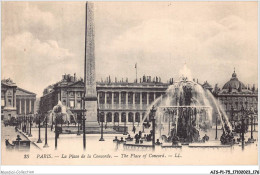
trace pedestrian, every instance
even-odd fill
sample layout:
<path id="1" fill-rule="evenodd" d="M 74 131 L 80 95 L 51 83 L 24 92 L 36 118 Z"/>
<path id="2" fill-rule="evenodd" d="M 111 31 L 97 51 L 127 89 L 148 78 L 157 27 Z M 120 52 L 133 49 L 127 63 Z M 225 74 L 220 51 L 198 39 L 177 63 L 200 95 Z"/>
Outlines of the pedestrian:
<path id="1" fill-rule="evenodd" d="M 16 141 L 18 141 L 18 142 L 22 140 L 20 137 L 20 135 L 17 135 Z"/>
<path id="2" fill-rule="evenodd" d="M 135 135 L 136 128 L 137 127 L 133 126 L 133 131 Z"/>

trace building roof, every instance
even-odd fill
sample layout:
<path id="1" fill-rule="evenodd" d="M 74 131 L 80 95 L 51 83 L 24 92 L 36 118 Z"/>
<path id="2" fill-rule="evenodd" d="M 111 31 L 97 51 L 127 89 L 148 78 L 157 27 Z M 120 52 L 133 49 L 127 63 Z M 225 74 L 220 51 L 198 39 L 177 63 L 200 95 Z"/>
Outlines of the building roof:
<path id="1" fill-rule="evenodd" d="M 239 88 L 243 89 L 247 89 L 245 85 L 240 81 L 238 80 L 237 75 L 235 71 L 235 69 L 230 80 L 226 83 L 225 84 L 222 89 L 234 89 L 238 90 Z"/>
<path id="2" fill-rule="evenodd" d="M 36 94 L 27 90 L 17 87 L 16 95 L 35 95 L 36 97 Z"/>
<path id="3" fill-rule="evenodd" d="M 211 85 L 206 81 L 207 82 L 203 82 L 205 83 L 201 86 L 204 88 L 209 89 L 213 89 Z"/>
<path id="4" fill-rule="evenodd" d="M 11 87 L 17 87 L 17 85 L 9 78 L 7 79 L 5 79 L 1 80 L 1 84 Z"/>

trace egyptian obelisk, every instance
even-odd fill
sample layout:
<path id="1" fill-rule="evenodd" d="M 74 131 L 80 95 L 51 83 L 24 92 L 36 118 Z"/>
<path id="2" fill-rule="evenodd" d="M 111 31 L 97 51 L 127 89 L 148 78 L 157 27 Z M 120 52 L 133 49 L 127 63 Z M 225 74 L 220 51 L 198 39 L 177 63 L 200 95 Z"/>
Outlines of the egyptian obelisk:
<path id="1" fill-rule="evenodd" d="M 95 36 L 94 15 L 94 4 L 91 2 L 87 2 L 86 5 L 86 19 L 85 24 L 86 22 L 85 29 L 85 66 L 84 71 L 85 91 L 85 96 L 84 101 L 85 99 L 86 119 L 86 126 L 98 124 L 97 123 L 97 94 L 96 89 L 95 68 Z"/>

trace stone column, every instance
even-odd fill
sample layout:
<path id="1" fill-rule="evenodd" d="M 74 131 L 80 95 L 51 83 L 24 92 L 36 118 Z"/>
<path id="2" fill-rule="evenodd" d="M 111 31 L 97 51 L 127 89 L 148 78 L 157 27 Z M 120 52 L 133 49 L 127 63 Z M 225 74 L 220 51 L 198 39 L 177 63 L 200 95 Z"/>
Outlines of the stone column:
<path id="1" fill-rule="evenodd" d="M 140 109 L 142 109 L 142 92 L 140 92 Z"/>
<path id="2" fill-rule="evenodd" d="M 107 96 L 106 92 L 104 92 L 105 96 L 104 94 L 105 101 L 104 104 L 106 110 L 107 107 Z"/>
<path id="3" fill-rule="evenodd" d="M 5 106 L 9 106 L 8 102 L 7 93 L 7 89 L 5 92 Z"/>
<path id="4" fill-rule="evenodd" d="M 114 124 L 114 112 L 111 112 L 112 116 L 112 124 Z M 112 93 L 113 93 L 113 92 L 112 91 Z"/>
<path id="5" fill-rule="evenodd" d="M 31 105 L 31 99 L 29 99 L 29 113 L 31 113 L 31 107 L 32 103 Z"/>
<path id="6" fill-rule="evenodd" d="M 65 94 L 67 94 L 66 99 L 66 106 L 69 107 L 70 107 L 69 98 L 69 91 L 67 89 L 67 93 Z"/>
<path id="7" fill-rule="evenodd" d="M 121 108 L 121 92 L 119 90 L 119 108 Z M 121 117 L 121 116 L 120 115 L 120 117 Z"/>
<path id="8" fill-rule="evenodd" d="M 114 92 L 112 90 L 111 94 L 112 92 L 112 98 L 111 100 L 112 104 L 112 109 L 114 109 Z M 112 116 L 112 118 L 113 118 L 113 117 Z"/>
<path id="9" fill-rule="evenodd" d="M 19 114 L 23 113 L 22 112 L 22 105 L 21 101 L 23 100 L 19 99 Z"/>
<path id="10" fill-rule="evenodd" d="M 147 108 L 149 105 L 149 92 L 147 92 Z"/>
<path id="11" fill-rule="evenodd" d="M 100 103 L 100 92 L 97 92 L 97 102 L 99 106 Z"/>
<path id="12" fill-rule="evenodd" d="M 61 101 L 61 96 L 59 91 L 58 94 L 58 101 Z"/>
<path id="13" fill-rule="evenodd" d="M 156 98 L 156 92 L 154 92 L 154 102 Z"/>
<path id="14" fill-rule="evenodd" d="M 128 92 L 126 92 L 126 108 L 128 108 Z"/>
<path id="15" fill-rule="evenodd" d="M 77 99 L 76 101 L 77 94 L 75 90 L 74 95 L 74 107 L 76 110 L 77 106 Z"/>
<path id="16" fill-rule="evenodd" d="M 25 102 L 24 106 L 24 110 L 25 114 L 27 114 L 27 110 L 26 99 L 23 101 Z"/>
<path id="17" fill-rule="evenodd" d="M 118 112 L 119 116 L 119 123 L 121 123 L 121 112 Z"/>
<path id="18" fill-rule="evenodd" d="M 128 116 L 129 112 L 126 112 L 126 123 L 128 123 Z"/>
<path id="19" fill-rule="evenodd" d="M 16 91 L 14 88 L 13 93 L 13 107 L 16 108 Z M 16 109 L 16 110 L 17 110 L 18 109 Z"/>
<path id="20" fill-rule="evenodd" d="M 135 110 L 135 92 L 133 92 L 133 107 Z"/>

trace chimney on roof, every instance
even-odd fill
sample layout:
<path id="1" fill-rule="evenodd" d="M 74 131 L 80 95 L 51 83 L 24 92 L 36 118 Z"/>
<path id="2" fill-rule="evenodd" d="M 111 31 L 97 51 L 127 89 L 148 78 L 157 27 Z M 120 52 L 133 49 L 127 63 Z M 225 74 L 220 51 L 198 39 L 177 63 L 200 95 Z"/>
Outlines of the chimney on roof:
<path id="1" fill-rule="evenodd" d="M 115 77 L 115 83 L 117 83 L 117 77 Z"/>
<path id="2" fill-rule="evenodd" d="M 255 92 L 255 84 L 253 84 L 253 86 L 252 91 Z"/>
<path id="3" fill-rule="evenodd" d="M 198 84 L 198 80 L 197 78 L 197 82 Z"/>
<path id="4" fill-rule="evenodd" d="M 108 83 L 111 83 L 111 79 L 109 74 L 108 81 Z"/>
<path id="5" fill-rule="evenodd" d="M 75 72 L 74 75 L 74 81 L 77 81 L 76 74 Z"/>

